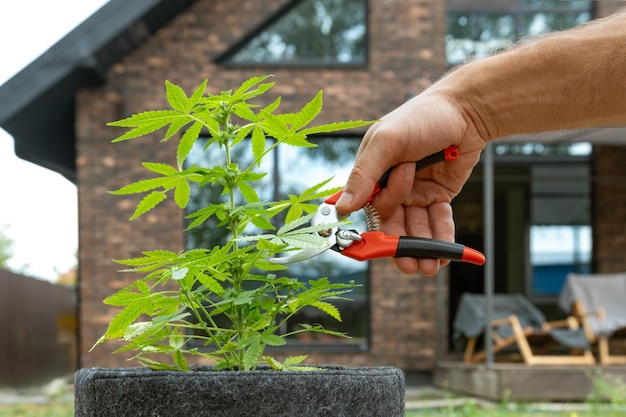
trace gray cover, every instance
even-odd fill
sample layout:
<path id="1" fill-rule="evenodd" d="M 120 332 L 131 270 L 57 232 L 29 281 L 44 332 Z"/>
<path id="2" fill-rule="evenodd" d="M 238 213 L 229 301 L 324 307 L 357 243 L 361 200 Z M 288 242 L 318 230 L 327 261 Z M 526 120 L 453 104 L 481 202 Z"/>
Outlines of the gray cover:
<path id="1" fill-rule="evenodd" d="M 492 320 L 502 319 L 515 315 L 523 328 L 530 327 L 540 330 L 546 319 L 542 312 L 535 307 L 526 297 L 520 294 L 493 294 Z M 453 326 L 456 334 L 469 338 L 476 337 L 482 334 L 486 327 L 486 296 L 482 294 L 475 294 L 465 293 L 462 297 L 455 318 Z M 582 329 L 559 328 L 550 330 L 550 335 L 557 341 L 565 346 L 588 349 L 589 345 Z M 505 325 L 494 329 L 500 337 L 504 338 L 512 336 L 513 332 L 510 325 Z"/>
<path id="2" fill-rule="evenodd" d="M 596 316 L 588 316 L 588 320 L 594 334 L 604 337 L 610 337 L 615 331 L 626 327 L 626 273 L 610 274 L 577 274 L 571 273 L 567 277 L 559 299 L 559 305 L 564 311 L 569 312 L 575 300 L 580 300 L 586 312 L 594 312 L 601 308 L 606 311 L 606 321 L 600 322 Z"/>
<path id="3" fill-rule="evenodd" d="M 327 367 L 321 371 L 273 371 L 265 370 L 234 372 L 226 371 L 213 371 L 208 366 L 192 372 L 154 371 L 144 368 L 107 369 L 101 368 L 80 369 L 75 375 L 75 417 L 137 417 L 141 416 L 180 417 L 352 417 L 360 416 L 379 417 L 404 417 L 405 380 L 403 371 L 395 367 L 365 367 L 361 368 Z"/>

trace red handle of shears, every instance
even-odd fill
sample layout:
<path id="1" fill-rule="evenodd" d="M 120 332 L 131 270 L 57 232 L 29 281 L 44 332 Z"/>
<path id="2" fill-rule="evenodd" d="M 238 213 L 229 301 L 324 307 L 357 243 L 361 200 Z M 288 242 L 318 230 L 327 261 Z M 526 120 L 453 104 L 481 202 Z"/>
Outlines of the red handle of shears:
<path id="1" fill-rule="evenodd" d="M 451 161 L 456 160 L 459 156 L 458 146 L 452 145 L 443 150 L 430 155 L 416 162 L 416 171 L 423 169 L 435 164 L 446 161 Z M 387 184 L 389 176 L 393 168 L 389 168 L 377 183 L 371 195 L 365 204 L 372 202 L 374 198 Z M 325 201 L 325 203 L 334 205 L 337 201 L 343 192 L 343 188 L 329 197 Z"/>

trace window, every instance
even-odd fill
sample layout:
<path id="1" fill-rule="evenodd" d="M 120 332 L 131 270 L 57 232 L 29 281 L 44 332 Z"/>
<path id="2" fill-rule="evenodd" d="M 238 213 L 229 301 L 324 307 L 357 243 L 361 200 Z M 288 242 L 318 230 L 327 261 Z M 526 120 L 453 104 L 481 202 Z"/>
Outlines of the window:
<path id="1" fill-rule="evenodd" d="M 313 340 L 292 340 L 291 345 L 301 345 L 323 347 L 363 350 L 367 348 L 369 326 L 368 263 L 353 260 L 329 250 L 327 253 L 304 262 L 291 264 L 287 273 L 304 281 L 321 277 L 328 277 L 331 282 L 348 282 L 352 280 L 361 285 L 347 296 L 353 300 L 335 302 L 342 315 L 342 323 L 338 322 L 315 309 L 305 310 L 286 325 L 285 332 L 299 323 L 322 324 L 325 328 L 348 333 L 352 339 L 336 338 L 312 335 Z M 262 170 L 274 174 L 266 176 L 260 188 L 256 189 L 261 199 L 269 201 L 287 198 L 289 194 L 296 194 L 334 175 L 335 177 L 328 187 L 343 186 L 351 168 L 359 143 L 358 138 L 343 138 L 321 138 L 314 140 L 319 147 L 312 149 L 283 147 L 274 153 L 273 161 L 267 161 Z M 210 219 L 202 225 L 186 232 L 186 247 L 210 247 L 225 242 L 228 236 L 215 234 L 214 219 Z M 219 201 L 221 190 L 203 187 L 201 192 L 197 189 L 192 190 L 188 212 L 193 212 L 210 201 Z M 204 144 L 198 141 L 186 162 L 191 165 L 201 157 L 216 158 L 202 151 Z M 365 220 L 352 216 L 356 229 L 365 230 Z M 238 160 L 252 159 L 250 155 L 236 156 Z"/>
<path id="2" fill-rule="evenodd" d="M 566 164 L 568 165 L 531 166 L 531 200 L 530 257 L 532 272 L 529 293 L 535 297 L 555 297 L 560 294 L 566 275 L 571 272 L 583 273 L 590 272 L 591 246 L 590 205 L 591 201 L 590 180 L 590 167 L 585 164 Z"/>
<path id="3" fill-rule="evenodd" d="M 250 37 L 219 60 L 227 64 L 324 64 L 365 64 L 367 52 L 366 44 L 367 38 L 367 8 L 365 0 L 299 0 L 292 3 Z"/>
<path id="4" fill-rule="evenodd" d="M 448 33 L 446 39 L 446 51 L 448 63 L 453 66 L 472 59 L 479 59 L 508 48 L 523 36 L 544 34 L 553 31 L 566 29 L 592 19 L 592 1 L 536 0 L 449 0 L 447 17 Z"/>

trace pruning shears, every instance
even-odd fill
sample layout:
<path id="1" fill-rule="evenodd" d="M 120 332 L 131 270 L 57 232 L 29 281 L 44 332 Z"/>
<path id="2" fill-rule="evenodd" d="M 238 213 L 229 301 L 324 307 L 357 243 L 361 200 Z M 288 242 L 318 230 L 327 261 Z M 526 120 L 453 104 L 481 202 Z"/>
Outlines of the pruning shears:
<path id="1" fill-rule="evenodd" d="M 270 262 L 281 264 L 287 264 L 301 261 L 311 258 L 331 249 L 345 256 L 361 261 L 389 257 L 403 257 L 444 259 L 481 265 L 485 264 L 485 257 L 481 252 L 463 245 L 439 240 L 407 236 L 389 236 L 380 231 L 380 218 L 372 203 L 375 197 L 387 184 L 391 168 L 381 178 L 376 185 L 370 197 L 362 209 L 365 211 L 368 231 L 360 233 L 355 230 L 342 229 L 338 226 L 325 229 L 317 233 L 326 240 L 326 245 L 320 248 L 307 249 L 282 257 L 271 258 Z M 349 216 L 338 213 L 335 205 L 342 193 L 342 189 L 329 197 L 318 207 L 311 220 L 311 226 L 327 225 L 336 225 Z M 451 146 L 416 162 L 416 170 L 420 170 L 437 163 L 457 160 L 459 153 L 457 146 Z"/>

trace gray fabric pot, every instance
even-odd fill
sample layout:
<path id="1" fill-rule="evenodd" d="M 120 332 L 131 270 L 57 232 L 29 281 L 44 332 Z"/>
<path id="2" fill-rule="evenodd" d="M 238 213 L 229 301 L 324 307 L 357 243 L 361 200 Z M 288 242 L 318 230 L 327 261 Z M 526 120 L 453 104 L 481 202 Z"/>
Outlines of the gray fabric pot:
<path id="1" fill-rule="evenodd" d="M 299 417 L 318 416 L 341 417 L 356 416 L 379 417 L 404 417 L 405 380 L 403 371 L 394 367 L 365 367 L 361 368 L 327 367 L 322 371 L 291 372 L 264 370 L 241 372 L 215 371 L 205 367 L 192 372 L 154 371 L 144 368 L 106 369 L 102 368 L 80 369 L 75 376 L 75 417 L 135 417 L 148 416 L 171 417 L 175 416 L 188 417 Z"/>

